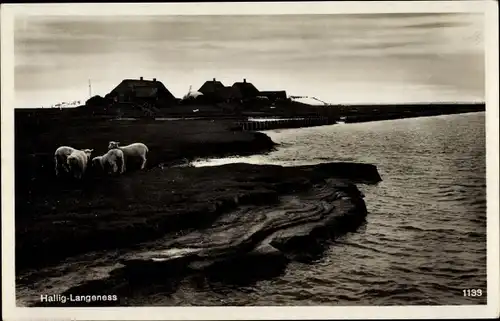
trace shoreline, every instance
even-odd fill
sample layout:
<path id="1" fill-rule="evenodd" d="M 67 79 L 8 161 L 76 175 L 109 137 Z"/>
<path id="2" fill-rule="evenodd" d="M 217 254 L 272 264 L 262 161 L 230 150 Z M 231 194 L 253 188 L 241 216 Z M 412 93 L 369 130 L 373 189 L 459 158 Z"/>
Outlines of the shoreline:
<path id="1" fill-rule="evenodd" d="M 16 267 L 18 271 L 52 264 L 69 257 L 91 251 L 133 246 L 142 242 L 151 241 L 171 232 L 208 226 L 221 215 L 242 206 L 259 206 L 275 204 L 282 195 L 291 195 L 313 189 L 315 184 L 325 184 L 326 179 L 334 178 L 346 181 L 374 184 L 381 180 L 375 166 L 367 164 L 345 163 L 329 163 L 308 166 L 286 167 L 272 165 L 228 164 L 214 168 L 194 167 L 154 169 L 146 172 L 136 172 L 116 177 L 99 178 L 82 185 L 63 182 L 55 183 L 27 199 L 21 195 L 16 197 L 17 208 L 16 231 Z M 18 214 L 32 212 L 23 216 Z M 356 189 L 355 184 L 349 187 Z"/>
<path id="2" fill-rule="evenodd" d="M 199 247 L 199 253 L 175 254 L 169 264 L 160 262 L 159 267 L 177 271 L 176 277 L 192 272 L 221 277 L 216 271 L 227 271 L 237 266 L 251 266 L 263 260 L 276 273 L 283 270 L 290 261 L 303 259 L 309 253 L 319 253 L 322 246 L 336 234 L 359 226 L 364 220 L 366 209 L 362 195 L 354 183 L 375 184 L 382 180 L 375 166 L 370 164 L 336 163 L 289 167 L 269 165 L 231 164 L 215 167 L 172 166 L 207 157 L 241 156 L 272 151 L 278 145 L 263 133 L 230 131 L 230 121 L 206 121 L 200 120 L 165 122 L 143 121 L 115 123 L 104 120 L 84 121 L 61 119 L 55 122 L 43 117 L 25 117 L 16 113 L 15 175 L 16 281 L 18 300 L 22 301 L 40 293 L 50 293 L 62 286 L 59 280 L 89 265 L 77 261 L 79 257 L 100 253 L 105 266 L 114 266 L 100 282 L 93 273 L 69 278 L 66 283 L 70 288 L 57 290 L 75 293 L 92 289 L 105 291 L 110 282 L 117 282 L 116 275 L 126 283 L 141 282 L 146 275 L 154 277 L 157 264 L 153 250 L 162 251 L 178 247 L 188 248 Z M 105 152 L 109 140 L 117 140 L 125 144 L 137 141 L 144 142 L 150 149 L 147 166 L 142 172 L 133 169 L 117 177 L 100 177 L 91 172 L 81 182 L 54 180 L 52 153 L 60 144 L 81 148 L 94 148 L 96 156 Z M 115 267 L 117 260 L 125 266 Z M 216 236 L 226 233 L 218 242 Z M 227 232 L 227 223 L 234 227 Z M 117 251 L 121 253 L 117 258 L 112 255 Z"/>
<path id="3" fill-rule="evenodd" d="M 281 273 L 291 261 L 310 261 L 320 256 L 333 239 L 359 227 L 367 214 L 363 196 L 354 183 L 377 184 L 381 179 L 375 166 L 367 164 L 341 163 L 289 167 L 270 165 L 231 164 L 212 168 L 172 168 L 167 171 L 159 169 L 118 178 L 122 181 L 120 190 L 112 192 L 107 184 L 81 200 L 85 207 L 73 203 L 70 195 L 82 195 L 76 191 L 68 191 L 63 195 L 68 203 L 59 205 L 61 210 L 48 209 L 31 224 L 50 235 L 57 235 L 58 239 L 38 247 L 37 253 L 26 253 L 30 248 L 28 243 L 16 244 L 23 255 L 16 257 L 16 268 L 23 258 L 32 260 L 59 251 L 70 244 L 83 244 L 88 247 L 78 255 L 74 252 L 66 258 L 54 257 L 52 262 L 18 271 L 17 285 L 25 299 L 39 293 L 56 293 L 79 295 L 91 293 L 116 293 L 123 299 L 119 302 L 100 302 L 105 305 L 127 305 L 128 289 L 148 287 L 148 282 L 173 283 L 189 275 L 203 275 L 216 279 L 225 278 L 228 272 L 236 268 L 240 271 L 231 282 L 251 282 L 256 279 L 269 278 Z M 107 271 L 86 276 L 70 277 L 78 266 L 88 266 L 77 258 L 92 255 L 102 262 L 93 268 Z M 55 218 L 78 220 L 78 231 L 59 223 L 52 227 Z M 171 188 L 175 195 L 162 196 L 157 200 L 153 190 Z M 60 302 L 39 302 L 37 306 L 69 306 Z M 134 190 L 134 200 L 127 201 L 126 191 L 129 187 Z M 121 204 L 114 203 L 112 197 L 116 192 L 122 195 Z M 265 271 L 254 268 L 260 264 L 266 265 Z M 148 200 L 149 204 L 138 204 L 137 199 Z M 119 291 L 115 289 L 116 283 L 122 284 Z M 94 202 L 89 210 L 87 201 Z M 76 213 L 70 218 L 66 212 Z M 121 254 L 111 254 L 118 249 Z M 96 197 L 103 198 L 97 204 Z M 167 272 L 169 281 L 164 281 Z M 61 283 L 61 277 L 68 280 Z M 33 230 L 26 232 L 34 235 Z"/>
<path id="4" fill-rule="evenodd" d="M 137 226 L 144 231 L 121 241 L 128 246 L 156 235 L 161 237 L 162 229 L 153 226 L 164 224 L 159 218 L 166 206 L 176 206 L 179 227 L 189 225 L 189 219 L 182 224 L 181 212 L 194 218 L 208 212 L 207 219 L 230 204 L 232 198 L 246 199 L 250 202 L 266 202 L 274 200 L 280 192 L 266 189 L 261 186 L 267 182 L 256 182 L 247 186 L 241 182 L 251 180 L 256 168 L 268 168 L 249 166 L 247 176 L 239 177 L 230 175 L 245 175 L 237 172 L 231 174 L 231 166 L 225 166 L 218 170 L 178 166 L 200 158 L 250 155 L 269 152 L 279 146 L 263 133 L 255 132 L 236 132 L 229 130 L 230 121 L 189 121 L 161 122 L 147 121 L 111 123 L 105 120 L 73 122 L 60 119 L 57 123 L 43 117 L 32 118 L 16 112 L 15 178 L 16 232 L 16 269 L 20 270 L 59 260 L 77 253 L 98 249 L 104 244 L 112 248 L 115 238 L 109 236 L 100 241 L 104 234 L 129 235 Z M 66 182 L 54 179 L 53 164 L 53 153 L 58 146 L 66 145 L 78 148 L 94 148 L 94 155 L 104 154 L 109 140 L 121 141 L 123 145 L 137 141 L 144 142 L 150 149 L 146 170 L 128 172 L 118 177 L 98 177 L 90 170 L 82 182 Z M 359 170 L 363 165 L 340 165 L 328 171 L 330 176 L 345 174 L 347 179 L 380 180 L 376 168 Z M 120 218 L 119 210 L 141 212 L 156 217 L 156 221 L 143 216 Z M 276 176 L 273 170 L 267 169 L 268 180 L 294 185 L 281 175 Z M 187 177 L 188 184 L 182 183 L 171 193 L 176 177 Z M 218 186 L 220 190 L 215 195 L 206 189 L 209 185 Z M 118 220 L 114 229 L 104 223 L 111 218 Z M 170 184 L 161 180 L 176 172 Z M 74 244 L 69 251 L 58 245 L 68 243 Z M 208 186 L 197 186 L 198 180 L 205 180 Z M 294 188 L 300 190 L 306 182 L 298 182 Z M 94 230 L 104 230 L 100 237 L 92 234 Z M 198 205 L 191 200 L 201 198 Z M 230 176 L 224 181 L 220 179 L 225 175 Z M 301 172 L 299 168 L 286 170 Z M 199 189 L 193 193 L 194 185 Z M 82 238 L 90 240 L 81 243 Z M 124 208 L 122 202 L 127 204 Z"/>

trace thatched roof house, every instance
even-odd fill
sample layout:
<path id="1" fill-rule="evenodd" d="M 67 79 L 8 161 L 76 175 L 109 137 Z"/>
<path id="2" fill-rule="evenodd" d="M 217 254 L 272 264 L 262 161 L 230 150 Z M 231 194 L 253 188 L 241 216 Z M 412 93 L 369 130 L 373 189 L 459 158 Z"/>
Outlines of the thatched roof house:
<path id="1" fill-rule="evenodd" d="M 230 101 L 228 100 L 239 99 L 243 98 L 241 92 L 235 87 L 229 87 L 225 86 L 219 81 L 214 78 L 213 80 L 207 81 L 200 87 L 198 91 L 204 95 L 203 99 L 208 100 L 215 103 L 217 102 Z"/>
<path id="2" fill-rule="evenodd" d="M 243 98 L 244 99 L 253 98 L 257 96 L 259 96 L 259 91 L 253 84 L 246 81 L 246 79 L 243 79 L 243 82 L 235 82 L 232 87 L 238 89 L 241 94 Z"/>
<path id="3" fill-rule="evenodd" d="M 157 81 L 155 77 L 153 80 L 144 80 L 142 76 L 140 79 L 125 79 L 106 96 L 112 98 L 118 102 L 126 102 L 149 101 L 175 102 L 176 100 L 175 96 L 167 89 L 161 81 Z"/>
<path id="4" fill-rule="evenodd" d="M 212 78 L 214 79 L 210 81 L 206 81 L 198 90 L 200 92 L 204 94 L 209 96 L 216 93 L 220 89 L 225 87 L 221 82 L 216 80 L 216 78 Z"/>

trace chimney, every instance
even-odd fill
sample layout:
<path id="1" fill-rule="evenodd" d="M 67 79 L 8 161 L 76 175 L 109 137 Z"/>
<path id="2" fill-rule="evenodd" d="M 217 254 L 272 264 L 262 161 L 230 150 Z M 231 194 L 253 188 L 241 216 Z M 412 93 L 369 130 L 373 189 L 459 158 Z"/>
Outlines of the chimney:
<path id="1" fill-rule="evenodd" d="M 244 77 L 243 82 L 246 83 L 246 78 L 245 79 Z"/>
<path id="2" fill-rule="evenodd" d="M 213 78 L 213 82 L 216 82 L 216 78 Z"/>
<path id="3" fill-rule="evenodd" d="M 141 75 L 140 80 L 143 80 L 143 77 Z"/>
<path id="4" fill-rule="evenodd" d="M 153 78 L 153 82 L 156 82 L 156 78 Z"/>

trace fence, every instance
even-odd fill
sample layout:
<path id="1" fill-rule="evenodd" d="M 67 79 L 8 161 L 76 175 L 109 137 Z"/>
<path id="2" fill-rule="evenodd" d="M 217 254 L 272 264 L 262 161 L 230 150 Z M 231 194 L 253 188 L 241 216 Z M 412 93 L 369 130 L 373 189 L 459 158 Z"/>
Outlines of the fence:
<path id="1" fill-rule="evenodd" d="M 252 131 L 267 130 L 274 129 L 289 128 L 310 127 L 327 125 L 336 124 L 336 120 L 332 118 L 326 117 L 309 117 L 305 118 L 281 119 L 266 120 L 254 121 L 242 121 L 236 122 L 234 128 L 235 130 Z"/>

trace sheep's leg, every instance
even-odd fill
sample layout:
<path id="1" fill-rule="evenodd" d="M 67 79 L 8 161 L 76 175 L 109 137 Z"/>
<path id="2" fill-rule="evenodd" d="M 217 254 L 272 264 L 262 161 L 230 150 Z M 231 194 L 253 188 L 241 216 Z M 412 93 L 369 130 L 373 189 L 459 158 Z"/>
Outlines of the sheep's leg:
<path id="1" fill-rule="evenodd" d="M 70 166 L 73 175 L 71 176 L 75 177 L 73 178 L 79 180 L 81 177 L 81 170 L 80 168 L 76 166 L 72 166 L 71 168 Z"/>
<path id="2" fill-rule="evenodd" d="M 60 167 L 58 160 L 56 156 L 55 158 L 55 172 L 56 176 L 59 176 L 59 165 Z"/>
<path id="3" fill-rule="evenodd" d="M 62 167 L 66 173 L 70 173 L 71 169 L 70 166 L 66 163 L 64 163 Z"/>
<path id="4" fill-rule="evenodd" d="M 146 167 L 145 166 L 147 160 L 145 156 L 143 156 L 142 159 L 143 159 L 141 167 L 141 171 L 142 170 Z"/>
<path id="5" fill-rule="evenodd" d="M 117 165 L 117 170 L 118 174 L 123 174 L 124 172 L 124 170 L 125 162 L 123 157 L 118 157 L 117 160 L 116 167 Z"/>

